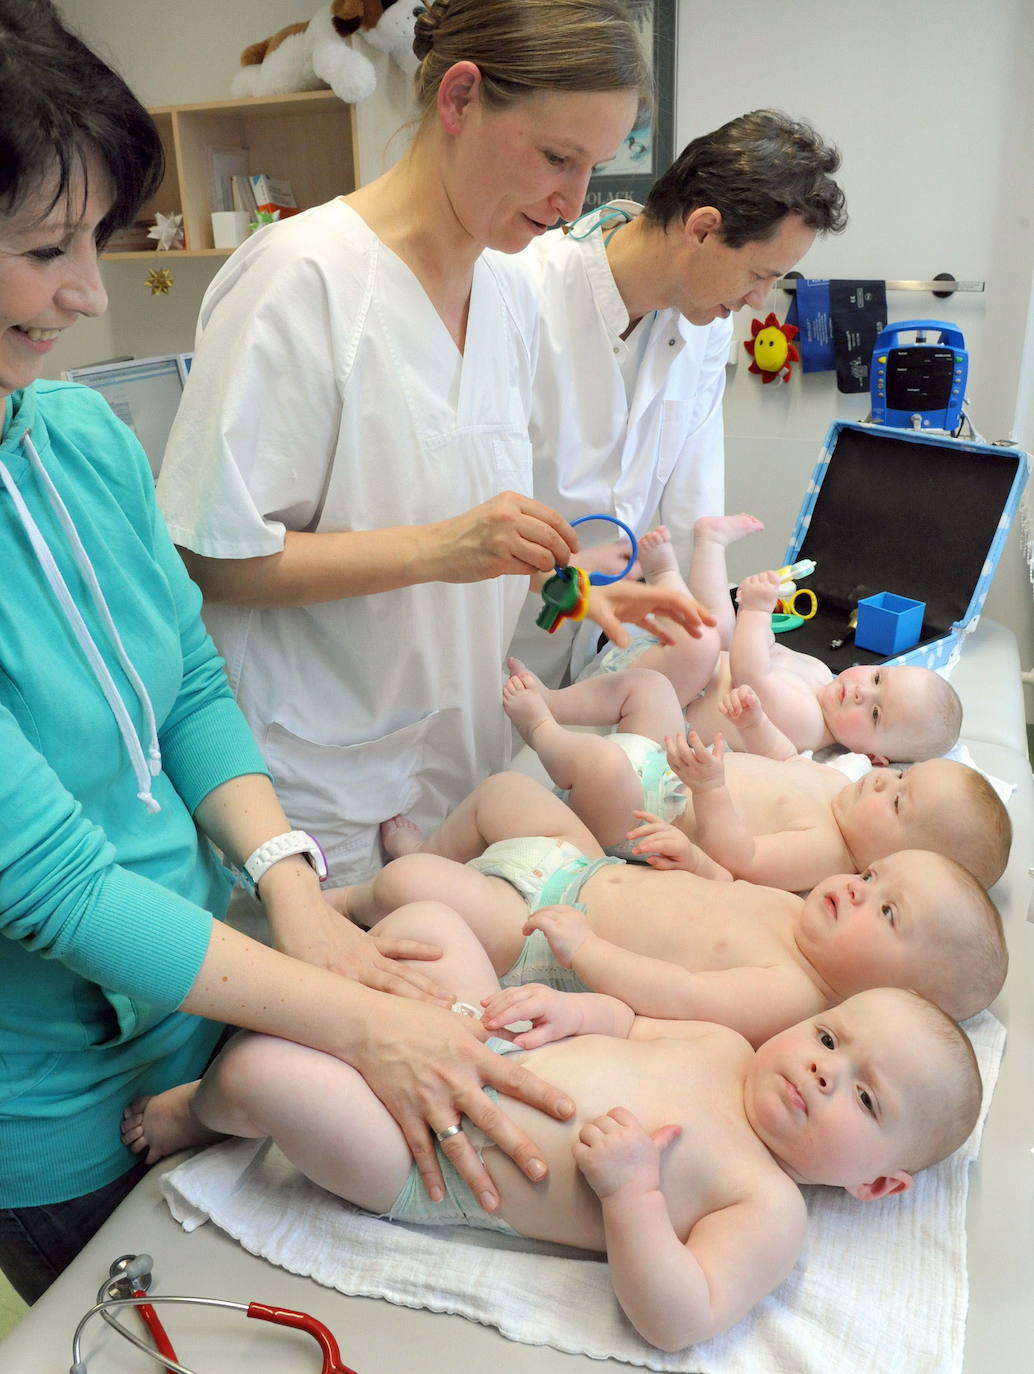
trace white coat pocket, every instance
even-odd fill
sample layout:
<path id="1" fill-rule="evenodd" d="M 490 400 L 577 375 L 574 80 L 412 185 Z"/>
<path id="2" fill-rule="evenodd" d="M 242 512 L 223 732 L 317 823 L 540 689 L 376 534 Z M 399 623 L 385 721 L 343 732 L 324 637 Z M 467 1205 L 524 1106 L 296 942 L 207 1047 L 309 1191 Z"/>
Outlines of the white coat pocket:
<path id="1" fill-rule="evenodd" d="M 311 831 L 324 847 L 334 881 L 346 880 L 345 869 L 357 872 L 379 868 L 381 861 L 377 847 L 377 828 L 384 819 L 411 811 L 420 790 L 419 778 L 424 764 L 428 738 L 434 731 L 438 711 L 375 740 L 346 745 L 320 743 L 304 738 L 276 721 L 268 725 L 262 748 L 279 796 L 291 823 Z"/>
<path id="2" fill-rule="evenodd" d="M 655 479 L 662 489 L 671 476 L 685 446 L 694 408 L 693 401 L 665 399 L 662 404 L 657 449 L 657 462 Z"/>

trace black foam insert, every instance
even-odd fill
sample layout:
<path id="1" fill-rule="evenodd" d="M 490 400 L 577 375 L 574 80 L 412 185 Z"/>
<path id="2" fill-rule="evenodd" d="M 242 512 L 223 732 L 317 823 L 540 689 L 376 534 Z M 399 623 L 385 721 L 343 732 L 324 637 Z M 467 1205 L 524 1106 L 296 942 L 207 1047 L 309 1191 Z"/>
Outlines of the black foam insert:
<path id="1" fill-rule="evenodd" d="M 822 658 L 835 673 L 852 664 L 883 662 L 885 656 L 860 649 L 849 639 L 841 650 L 830 650 L 830 639 L 845 636 L 849 613 L 862 597 L 886 591 L 927 603 L 920 644 L 938 640 L 965 617 L 1024 454 L 1018 449 L 992 449 L 958 440 L 900 436 L 887 429 L 844 427 L 837 432 L 835 447 L 813 507 L 811 521 L 795 559 L 813 558 L 817 571 L 799 585 L 813 589 L 819 602 L 817 616 L 780 639 L 787 647 Z"/>

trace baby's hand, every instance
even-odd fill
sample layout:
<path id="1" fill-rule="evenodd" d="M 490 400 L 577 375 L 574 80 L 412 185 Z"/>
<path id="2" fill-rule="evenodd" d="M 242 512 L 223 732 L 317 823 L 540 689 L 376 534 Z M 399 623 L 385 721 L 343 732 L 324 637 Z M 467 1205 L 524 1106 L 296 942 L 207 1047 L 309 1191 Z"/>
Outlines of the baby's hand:
<path id="1" fill-rule="evenodd" d="M 736 596 L 738 605 L 743 609 L 757 610 L 771 613 L 774 609 L 778 596 L 779 580 L 778 573 L 773 570 L 752 575 L 743 580 L 739 585 Z"/>
<path id="2" fill-rule="evenodd" d="M 634 1115 L 624 1107 L 615 1107 L 605 1115 L 585 1123 L 573 1148 L 574 1161 L 601 1201 L 613 1197 L 620 1192 L 634 1197 L 660 1189 L 660 1162 L 663 1151 L 681 1136 L 682 1127 L 666 1124 L 649 1136 Z"/>
<path id="3" fill-rule="evenodd" d="M 765 712 L 753 688 L 745 684 L 733 689 L 719 705 L 719 711 L 733 724 L 740 729 L 753 727 L 759 725 L 765 717 Z"/>
<path id="4" fill-rule="evenodd" d="M 526 1050 L 579 1033 L 582 1028 L 584 1002 L 580 1002 L 578 994 L 565 992 L 540 984 L 531 983 L 503 989 L 483 1000 L 484 1012 L 481 1020 L 488 1030 L 500 1030 L 516 1022 L 531 1021 L 533 1029 L 514 1035 L 514 1043 Z"/>
<path id="5" fill-rule="evenodd" d="M 564 968 L 571 968 L 577 950 L 594 934 L 585 914 L 570 906 L 558 905 L 542 908 L 532 913 L 524 924 L 523 933 L 527 935 L 538 929 L 545 934 L 554 955 Z"/>
<path id="6" fill-rule="evenodd" d="M 644 823 L 628 832 L 627 839 L 634 842 L 631 853 L 643 856 L 647 864 L 661 870 L 684 868 L 693 847 L 687 836 L 676 827 L 665 822 L 654 814 L 644 811 L 635 811 L 634 815 Z"/>
<path id="7" fill-rule="evenodd" d="M 687 737 L 664 737 L 668 765 L 678 778 L 686 784 L 695 793 L 721 788 L 725 785 L 724 766 L 724 739 L 719 733 L 714 736 L 713 752 L 706 747 L 695 731 L 690 731 Z"/>

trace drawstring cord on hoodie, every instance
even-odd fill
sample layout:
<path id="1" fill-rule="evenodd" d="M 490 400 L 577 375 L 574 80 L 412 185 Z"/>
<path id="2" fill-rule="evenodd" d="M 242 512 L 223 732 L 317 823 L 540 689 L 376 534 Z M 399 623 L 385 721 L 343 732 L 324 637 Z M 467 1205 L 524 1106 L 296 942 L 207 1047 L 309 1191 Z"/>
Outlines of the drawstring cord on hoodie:
<path id="1" fill-rule="evenodd" d="M 148 692 L 123 645 L 91 563 L 68 511 L 44 467 L 27 431 L 21 442 L 31 465 L 69 542 L 74 560 L 88 587 L 94 604 L 114 648 L 118 661 L 130 682 L 143 712 L 149 735 L 149 742 L 146 758 L 142 742 L 118 689 L 47 545 L 6 466 L 0 460 L 0 479 L 10 495 L 43 572 L 78 642 L 111 709 L 130 758 L 138 788 L 137 797 L 152 814 L 162 809 L 151 793 L 151 778 L 161 772 L 161 757 L 153 708 Z"/>

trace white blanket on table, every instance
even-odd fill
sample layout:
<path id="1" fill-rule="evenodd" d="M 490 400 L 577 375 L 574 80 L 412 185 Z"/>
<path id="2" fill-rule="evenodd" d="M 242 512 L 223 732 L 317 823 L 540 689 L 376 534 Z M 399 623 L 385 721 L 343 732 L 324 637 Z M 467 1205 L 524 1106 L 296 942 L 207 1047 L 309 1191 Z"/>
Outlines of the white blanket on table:
<path id="1" fill-rule="evenodd" d="M 646 1344 L 629 1325 L 614 1299 L 605 1262 L 576 1252 L 461 1228 L 417 1228 L 374 1219 L 311 1184 L 268 1142 L 228 1140 L 196 1154 L 165 1176 L 161 1185 L 173 1214 L 188 1232 L 210 1219 L 252 1253 L 350 1295 L 381 1297 L 401 1305 L 460 1315 L 495 1327 L 512 1340 L 656 1370 L 714 1374 L 958 1374 L 962 1365 L 968 1293 L 965 1222 L 969 1166 L 976 1155 L 1004 1044 L 1005 1029 L 989 1011 L 967 1022 L 985 1085 L 980 1121 L 968 1142 L 955 1155 L 919 1175 L 908 1194 L 863 1204 L 837 1189 L 808 1188 L 809 1224 L 804 1251 L 789 1278 L 727 1334 L 682 1352 L 667 1355 Z"/>

